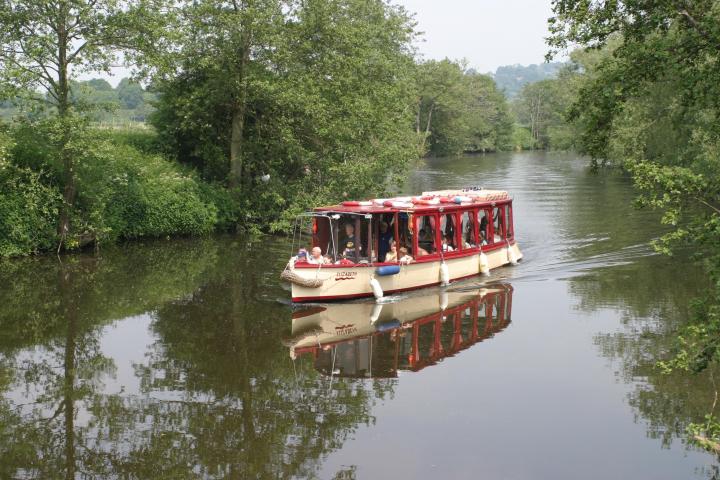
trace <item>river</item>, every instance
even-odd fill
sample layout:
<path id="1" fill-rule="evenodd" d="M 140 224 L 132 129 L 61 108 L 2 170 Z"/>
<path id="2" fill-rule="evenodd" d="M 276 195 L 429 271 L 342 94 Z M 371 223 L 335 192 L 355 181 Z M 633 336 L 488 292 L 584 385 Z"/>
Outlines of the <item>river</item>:
<path id="1" fill-rule="evenodd" d="M 290 250 L 285 238 L 265 237 L 250 241 L 227 235 L 208 238 L 136 242 L 81 255 L 19 259 L 0 263 L 0 478 L 158 478 L 495 479 L 678 479 L 719 477 L 718 459 L 684 443 L 684 427 L 710 411 L 714 394 L 713 371 L 693 377 L 661 374 L 653 365 L 673 344 L 673 331 L 688 319 L 690 301 L 702 289 L 703 276 L 683 259 L 655 255 L 648 243 L 663 232 L 656 213 L 633 209 L 630 181 L 616 172 L 590 173 L 584 160 L 568 153 L 511 153 L 418 161 L 404 188 L 408 192 L 471 185 L 508 189 L 514 197 L 516 237 L 524 254 L 523 262 L 454 285 L 400 295 L 378 309 L 367 301 L 303 310 L 291 309 L 288 289 L 278 278 Z"/>

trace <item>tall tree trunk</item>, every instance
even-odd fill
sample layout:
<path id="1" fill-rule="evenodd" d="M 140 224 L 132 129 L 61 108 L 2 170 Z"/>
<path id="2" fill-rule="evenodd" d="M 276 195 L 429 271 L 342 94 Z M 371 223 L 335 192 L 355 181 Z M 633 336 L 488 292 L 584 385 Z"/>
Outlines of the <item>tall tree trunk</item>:
<path id="1" fill-rule="evenodd" d="M 435 105 L 434 101 L 430 107 L 428 114 L 426 126 L 424 134 L 421 141 L 420 150 L 421 154 L 424 154 L 426 141 L 429 136 L 430 132 L 431 121 L 432 115 Z"/>
<path id="2" fill-rule="evenodd" d="M 233 112 L 231 129 L 230 160 L 230 167 L 229 184 L 231 188 L 242 187 L 244 171 L 243 156 L 243 140 L 245 116 L 247 107 L 247 91 L 246 68 L 249 61 L 251 38 L 251 33 L 246 31 L 243 35 L 242 49 L 243 49 L 238 67 L 238 72 L 240 88 L 235 101 Z"/>
<path id="3" fill-rule="evenodd" d="M 418 99 L 416 115 L 416 133 L 419 135 L 421 131 L 420 128 L 421 111 L 422 101 L 422 97 L 419 97 Z"/>
<path id="4" fill-rule="evenodd" d="M 76 193 L 76 187 L 74 167 L 74 162 L 72 156 L 68 150 L 68 146 L 70 139 L 70 133 L 67 125 L 62 125 L 63 132 L 60 140 L 59 151 L 64 171 L 64 180 L 63 199 L 57 232 L 60 237 L 60 246 L 65 240 L 70 229 L 70 214 L 74 204 Z M 57 93 L 59 117 L 62 123 L 68 118 L 70 109 L 69 100 L 69 88 L 67 51 L 69 42 L 66 28 L 67 12 L 61 11 L 60 20 L 57 25 L 58 43 L 58 74 Z"/>
<path id="5" fill-rule="evenodd" d="M 243 103 L 239 103 L 235 108 L 233 113 L 231 131 L 230 160 L 230 172 L 229 181 L 230 187 L 234 188 L 240 186 L 243 175 L 243 134 L 244 128 L 245 106 Z"/>

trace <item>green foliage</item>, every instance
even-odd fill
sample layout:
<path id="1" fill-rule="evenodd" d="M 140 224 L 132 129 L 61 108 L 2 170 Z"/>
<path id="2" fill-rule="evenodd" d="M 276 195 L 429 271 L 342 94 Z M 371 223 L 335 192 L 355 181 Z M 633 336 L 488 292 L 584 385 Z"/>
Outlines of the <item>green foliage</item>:
<path id="1" fill-rule="evenodd" d="M 382 192 L 392 176 L 400 173 L 417 152 L 411 126 L 412 77 L 414 65 L 409 46 L 413 33 L 410 19 L 402 9 L 377 1 L 344 0 L 339 2 L 325 0 L 303 3 L 271 1 L 245 3 L 239 10 L 228 2 L 186 2 L 181 13 L 194 27 L 168 31 L 168 41 L 175 41 L 180 56 L 168 55 L 158 61 L 154 84 L 161 97 L 153 121 L 162 143 L 175 158 L 196 168 L 207 181 L 227 181 L 237 201 L 241 228 L 276 230 L 287 228 L 289 213 L 327 201 Z M 252 49 L 253 55 L 237 55 Z"/>
<path id="2" fill-rule="evenodd" d="M 465 70 L 464 64 L 445 60 L 439 61 L 426 61 L 417 66 L 416 80 L 418 95 L 415 119 L 415 129 L 420 145 L 418 149 L 422 155 L 428 150 L 430 154 L 437 156 L 454 155 L 464 152 L 493 151 L 512 148 L 512 121 L 504 95 L 499 91 L 491 77 Z"/>
<path id="3" fill-rule="evenodd" d="M 532 148 L 565 150 L 572 149 L 577 134 L 575 126 L 567 121 L 567 116 L 571 105 L 576 96 L 576 91 L 581 80 L 578 72 L 582 67 L 579 63 L 567 64 L 560 69 L 556 78 L 526 84 L 519 93 L 512 104 L 517 121 L 529 131 L 532 141 Z"/>
<path id="4" fill-rule="evenodd" d="M 515 150 L 530 150 L 535 148 L 535 142 L 533 138 L 529 128 L 521 125 L 515 124 L 513 128 L 511 140 L 512 148 Z"/>
<path id="5" fill-rule="evenodd" d="M 102 136 L 114 144 L 127 145 L 143 153 L 150 154 L 159 154 L 164 152 L 164 148 L 156 132 L 150 128 L 117 128 L 103 131 Z"/>
<path id="6" fill-rule="evenodd" d="M 30 169 L 18 167 L 10 163 L 10 153 L 13 141 L 9 135 L 0 131 L 0 257 L 25 255 L 51 248 L 56 241 L 55 226 L 61 197 L 57 189 L 42 183 L 40 174 L 34 173 Z"/>
<path id="7" fill-rule="evenodd" d="M 656 249 L 669 255 L 681 248 L 690 250 L 707 271 L 713 286 L 696 305 L 694 321 L 680 331 L 673 358 L 659 364 L 661 370 L 702 371 L 718 363 L 720 356 L 720 190 L 720 104 L 720 64 L 716 61 L 720 38 L 717 20 L 720 13 L 717 2 L 707 1 L 683 3 L 667 0 L 656 2 L 587 2 L 579 0 L 555 0 L 550 42 L 552 48 L 561 49 L 572 43 L 589 47 L 584 54 L 590 61 L 570 114 L 581 130 L 579 145 L 582 152 L 591 156 L 595 164 L 610 162 L 629 170 L 641 194 L 638 204 L 661 209 L 664 213 L 662 221 L 672 229 L 656 243 Z M 709 437 L 695 436 L 690 440 L 705 446 L 720 439 L 717 429 L 706 427 Z"/>
<path id="8" fill-rule="evenodd" d="M 720 455 L 720 422 L 717 417 L 716 417 L 711 414 L 706 415 L 704 423 L 693 423 L 689 425 L 687 430 L 688 434 L 694 443 L 708 451 L 717 455 Z"/>
<path id="9" fill-rule="evenodd" d="M 130 146 L 112 143 L 100 139 L 94 143 L 78 169 L 78 181 L 79 191 L 77 203 L 78 214 L 77 223 L 84 232 L 93 233 L 98 240 L 125 238 L 152 237 L 171 235 L 201 235 L 212 231 L 217 220 L 217 208 L 203 198 L 199 182 L 193 175 L 158 155 L 144 154 Z"/>
<path id="10" fill-rule="evenodd" d="M 166 159 L 152 150 L 157 149 L 156 138 L 151 132 L 86 129 L 77 128 L 72 142 L 64 147 L 72 150 L 77 167 L 77 201 L 72 211 L 73 227 L 70 233 L 69 247 L 81 246 L 89 242 L 102 243 L 131 238 L 177 235 L 202 235 L 212 231 L 233 229 L 238 220 L 237 204 L 229 191 L 219 185 L 203 182 L 192 171 Z M 57 179 L 59 147 L 53 142 L 65 123 L 49 119 L 38 122 L 25 122 L 2 134 L 0 174 L 0 257 L 22 255 L 57 247 L 56 224 L 61 200 Z"/>
<path id="11" fill-rule="evenodd" d="M 144 95 L 145 93 L 142 87 L 138 83 L 132 82 L 129 79 L 125 78 L 120 81 L 117 87 L 117 94 L 122 106 L 127 109 L 137 109 L 145 100 Z"/>

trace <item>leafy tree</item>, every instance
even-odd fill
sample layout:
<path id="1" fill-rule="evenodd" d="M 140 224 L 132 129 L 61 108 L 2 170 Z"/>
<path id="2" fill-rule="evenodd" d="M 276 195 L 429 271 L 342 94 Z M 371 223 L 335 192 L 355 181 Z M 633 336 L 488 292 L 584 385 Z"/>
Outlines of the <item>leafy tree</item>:
<path id="1" fill-rule="evenodd" d="M 441 61 L 432 60 L 419 64 L 417 68 L 418 102 L 416 109 L 415 129 L 420 143 L 419 152 L 424 155 L 426 148 L 426 142 L 430 142 L 433 153 L 441 153 L 440 148 L 445 151 L 455 153 L 462 150 L 462 146 L 465 127 L 462 122 L 464 107 L 470 102 L 469 91 L 463 86 L 464 65 L 445 59 Z M 445 126 L 445 132 L 442 131 Z"/>
<path id="2" fill-rule="evenodd" d="M 582 67 L 579 63 L 573 63 L 564 67 L 560 72 L 557 78 L 543 80 L 525 85 L 513 103 L 514 110 L 518 121 L 529 130 L 536 148 L 547 148 L 568 149 L 573 145 L 575 132 L 572 124 L 567 122 L 566 118 L 570 107 L 574 99 L 580 81 L 578 72 Z"/>
<path id="3" fill-rule="evenodd" d="M 127 78 L 123 78 L 116 88 L 117 94 L 122 106 L 127 109 L 136 109 L 144 103 L 144 91 L 140 84 L 133 82 Z"/>
<path id="4" fill-rule="evenodd" d="M 160 96 L 153 123 L 175 157 L 198 167 L 206 178 L 225 181 L 234 189 L 245 215 L 243 225 L 263 225 L 275 229 L 284 227 L 289 214 L 319 201 L 337 200 L 343 195 L 366 195 L 384 190 L 387 177 L 400 172 L 414 153 L 410 128 L 410 104 L 412 63 L 410 43 L 413 33 L 410 20 L 403 10 L 378 1 L 342 0 L 318 0 L 299 3 L 272 1 L 257 2 L 185 2 L 180 14 L 185 20 L 173 38 L 180 56 L 165 57 L 155 62 L 154 85 Z"/>
<path id="5" fill-rule="evenodd" d="M 113 88 L 107 80 L 103 79 L 92 79 L 85 82 L 88 86 L 97 91 L 108 91 L 108 92 L 113 90 Z"/>
<path id="6" fill-rule="evenodd" d="M 702 371 L 720 360 L 720 251 L 720 129 L 720 64 L 716 61 L 720 39 L 717 2 L 708 0 L 693 2 L 666 0 L 655 2 L 635 2 L 556 0 L 553 4 L 554 17 L 550 20 L 552 53 L 575 43 L 603 52 L 581 88 L 570 114 L 581 127 L 580 150 L 590 155 L 596 165 L 605 162 L 618 163 L 630 172 L 642 194 L 639 200 L 642 205 L 660 208 L 664 211 L 663 222 L 673 228 L 656 246 L 660 251 L 671 253 L 679 246 L 689 246 L 708 271 L 714 286 L 697 306 L 694 324 L 683 330 L 675 359 L 662 366 L 693 371 Z M 720 441 L 712 420 L 706 423 L 707 443 L 718 446 Z M 704 439 L 701 426 L 693 434 Z"/>
<path id="7" fill-rule="evenodd" d="M 415 115 L 415 131 L 418 138 L 420 154 L 424 154 L 427 148 L 433 155 L 449 155 L 458 154 L 464 151 L 492 151 L 509 147 L 512 124 L 505 99 L 490 77 L 466 70 L 464 64 L 445 60 L 439 61 L 429 61 L 418 64 L 416 78 L 418 97 Z"/>
<path id="8" fill-rule="evenodd" d="M 21 2 L 7 1 L 0 5 L 0 80 L 4 96 L 22 94 L 50 105 L 57 116 L 57 154 L 61 161 L 64 173 L 63 203 L 57 232 L 63 241 L 70 232 L 70 218 L 76 195 L 76 168 L 72 146 L 74 134 L 83 124 L 74 118 L 71 82 L 80 71 L 107 71 L 116 58 L 117 50 L 138 46 L 151 38 L 146 31 L 142 36 L 135 33 L 145 27 L 145 20 L 151 10 L 140 0 L 121 2 L 114 0 L 61 0 L 54 2 L 39 0 L 29 0 Z M 39 98 L 34 92 L 45 91 L 46 97 Z"/>
<path id="9" fill-rule="evenodd" d="M 509 107 L 503 95 L 492 78 L 486 75 L 467 73 L 465 78 L 473 98 L 470 105 L 469 120 L 471 137 L 465 149 L 473 151 L 487 151 L 504 150 L 511 147 L 511 137 L 513 122 Z"/>

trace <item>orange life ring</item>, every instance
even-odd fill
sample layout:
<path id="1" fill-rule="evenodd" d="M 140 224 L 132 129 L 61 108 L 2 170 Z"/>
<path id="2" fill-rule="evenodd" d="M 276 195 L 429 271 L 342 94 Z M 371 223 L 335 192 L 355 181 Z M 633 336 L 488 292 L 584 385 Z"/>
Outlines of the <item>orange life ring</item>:
<path id="1" fill-rule="evenodd" d="M 412 203 L 416 204 L 417 205 L 436 205 L 440 203 L 440 199 L 428 199 L 416 198 L 418 199 L 413 199 Z"/>

